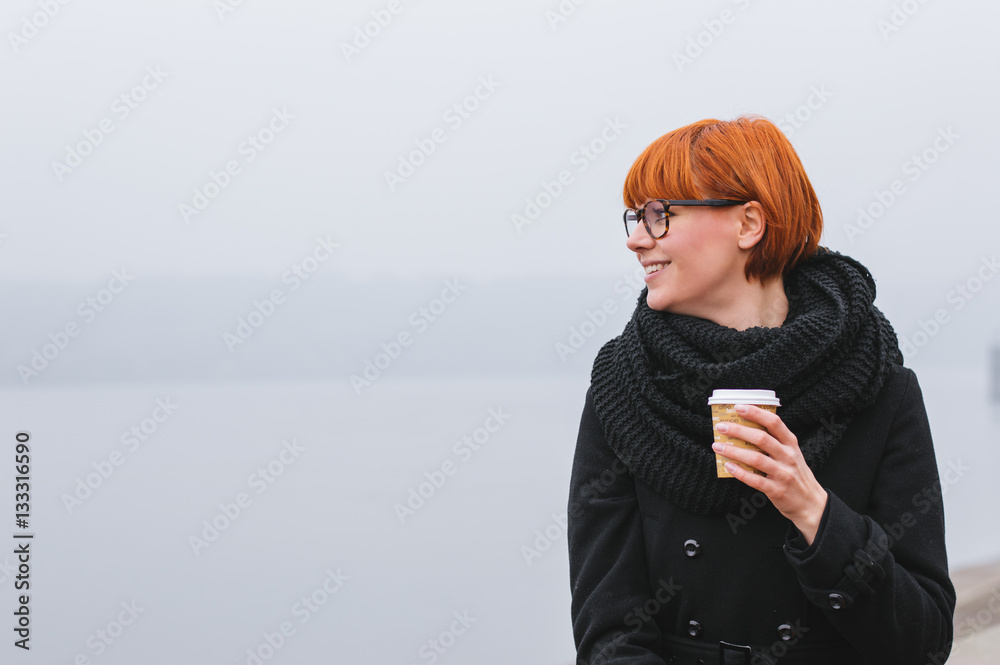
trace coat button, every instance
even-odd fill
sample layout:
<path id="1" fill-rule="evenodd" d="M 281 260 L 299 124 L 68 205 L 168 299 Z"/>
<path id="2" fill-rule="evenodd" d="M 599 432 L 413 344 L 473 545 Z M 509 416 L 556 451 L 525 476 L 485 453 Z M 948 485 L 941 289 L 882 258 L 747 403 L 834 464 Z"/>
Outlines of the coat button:
<path id="1" fill-rule="evenodd" d="M 690 539 L 684 542 L 684 548 L 685 554 L 689 557 L 695 557 L 699 555 L 701 550 L 700 544 L 696 540 Z"/>
<path id="2" fill-rule="evenodd" d="M 794 631 L 791 625 L 787 624 L 781 624 L 778 628 L 778 635 L 782 641 L 786 642 L 791 640 L 794 636 Z"/>
<path id="3" fill-rule="evenodd" d="M 702 632 L 702 627 L 699 622 L 694 620 L 690 620 L 688 626 L 688 634 L 692 637 L 698 637 Z"/>
<path id="4" fill-rule="evenodd" d="M 837 610 L 843 608 L 845 601 L 844 597 L 838 593 L 830 593 L 828 597 L 828 601 L 829 605 L 832 609 Z"/>

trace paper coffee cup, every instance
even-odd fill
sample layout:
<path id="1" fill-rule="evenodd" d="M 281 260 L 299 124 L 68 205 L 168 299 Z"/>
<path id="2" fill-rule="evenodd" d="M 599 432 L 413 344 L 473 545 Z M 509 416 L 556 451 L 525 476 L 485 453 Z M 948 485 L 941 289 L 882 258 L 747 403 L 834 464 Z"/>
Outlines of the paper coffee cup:
<path id="1" fill-rule="evenodd" d="M 759 451 L 756 446 L 718 431 L 715 427 L 720 422 L 736 423 L 759 429 L 765 429 L 762 425 L 744 418 L 734 410 L 736 404 L 750 404 L 774 413 L 780 402 L 773 390 L 744 390 L 716 389 L 708 401 L 712 411 L 712 423 L 715 442 L 728 443 L 738 447 Z M 730 461 L 760 475 L 764 473 L 750 466 L 723 456 L 716 453 L 717 478 L 730 478 L 735 477 L 725 469 L 725 463 Z"/>

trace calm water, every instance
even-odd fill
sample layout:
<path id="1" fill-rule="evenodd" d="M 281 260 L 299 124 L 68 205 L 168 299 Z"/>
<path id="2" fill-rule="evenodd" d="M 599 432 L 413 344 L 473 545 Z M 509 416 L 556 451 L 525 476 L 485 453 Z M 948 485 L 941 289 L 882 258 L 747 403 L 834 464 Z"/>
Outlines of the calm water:
<path id="1" fill-rule="evenodd" d="M 141 385 L 3 392 L 8 435 L 21 427 L 33 436 L 32 662 L 69 663 L 80 653 L 101 664 L 246 663 L 251 648 L 270 662 L 431 663 L 527 663 L 551 665 L 573 662 L 566 538 L 559 518 L 565 509 L 570 468 L 587 378 L 398 380 L 386 375 L 358 397 L 347 384 Z M 986 401 L 986 369 L 918 369 L 941 466 L 970 467 L 946 490 L 947 534 L 953 568 L 1000 556 L 1000 536 L 992 510 L 1000 503 L 1000 485 L 990 479 L 1000 453 L 989 441 L 989 426 L 1000 420 Z M 67 508 L 66 499 L 87 475 L 96 489 Z M 0 568 L 0 589 L 7 607 L 15 596 L 8 570 Z M 13 475 L 8 464 L 0 488 L 9 498 Z M 120 437 L 135 425 L 146 439 Z M 168 416 L 157 401 L 177 407 Z"/>

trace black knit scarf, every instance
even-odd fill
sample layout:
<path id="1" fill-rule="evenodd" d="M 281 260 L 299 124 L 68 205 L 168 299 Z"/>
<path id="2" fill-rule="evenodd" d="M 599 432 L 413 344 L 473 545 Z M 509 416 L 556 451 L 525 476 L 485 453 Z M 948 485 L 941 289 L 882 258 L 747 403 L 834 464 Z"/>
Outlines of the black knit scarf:
<path id="1" fill-rule="evenodd" d="M 796 436 L 807 464 L 815 471 L 823 467 L 856 412 L 873 402 L 893 364 L 904 362 L 893 327 L 874 305 L 875 283 L 868 269 L 854 259 L 822 247 L 787 273 L 783 281 L 790 308 L 783 324 L 775 328 L 755 327 L 740 331 L 704 319 L 654 310 L 646 304 L 647 287 L 640 293 L 634 314 L 621 335 L 607 342 L 597 354 L 592 371 L 592 390 L 595 409 L 609 443 L 631 472 L 682 508 L 698 514 L 720 514 L 737 511 L 742 500 L 757 492 L 737 479 L 717 479 L 710 408 L 706 402 L 714 389 L 773 389 L 782 403 L 777 413 Z"/>

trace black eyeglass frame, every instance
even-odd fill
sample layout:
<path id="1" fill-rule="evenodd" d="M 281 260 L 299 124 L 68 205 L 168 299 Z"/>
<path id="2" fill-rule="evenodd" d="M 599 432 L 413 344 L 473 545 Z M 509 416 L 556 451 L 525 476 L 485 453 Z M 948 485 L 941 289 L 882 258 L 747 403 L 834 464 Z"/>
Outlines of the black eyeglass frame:
<path id="1" fill-rule="evenodd" d="M 654 240 L 664 237 L 669 229 L 670 205 L 683 206 L 703 206 L 720 207 L 745 204 L 750 201 L 719 199 L 693 200 L 676 200 L 654 199 L 646 203 L 639 210 L 628 208 L 624 211 L 623 218 L 627 235 L 630 236 L 629 225 L 629 212 L 636 215 L 636 222 L 641 221 L 647 232 Z M 662 235 L 654 236 L 645 217 L 645 209 L 651 202 L 659 202 L 664 204 L 665 228 Z"/>

